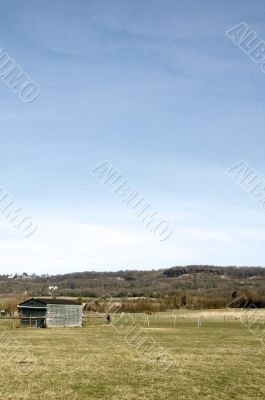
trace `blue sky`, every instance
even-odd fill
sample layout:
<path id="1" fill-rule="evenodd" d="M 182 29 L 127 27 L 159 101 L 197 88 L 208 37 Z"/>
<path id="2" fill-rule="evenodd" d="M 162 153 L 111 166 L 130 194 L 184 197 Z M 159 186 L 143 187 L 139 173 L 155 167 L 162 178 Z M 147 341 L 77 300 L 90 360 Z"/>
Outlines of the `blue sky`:
<path id="1" fill-rule="evenodd" d="M 29 1 L 0 1 L 0 46 L 41 86 L 41 94 L 35 102 L 26 105 L 0 78 L 0 120 L 1 126 L 0 167 L 0 186 L 6 188 L 38 225 L 38 232 L 26 240 L 0 214 L 0 258 L 1 272 L 59 273 L 88 270 L 146 269 L 187 264 L 248 265 L 264 265 L 265 213 L 233 180 L 226 172 L 227 168 L 244 159 L 263 176 L 265 168 L 264 101 L 265 74 L 224 33 L 243 20 L 265 41 L 265 6 L 263 1 L 231 1 L 227 2 L 162 0 Z M 90 172 L 91 168 L 107 159 L 122 172 L 172 226 L 175 233 L 167 242 L 159 242 Z"/>

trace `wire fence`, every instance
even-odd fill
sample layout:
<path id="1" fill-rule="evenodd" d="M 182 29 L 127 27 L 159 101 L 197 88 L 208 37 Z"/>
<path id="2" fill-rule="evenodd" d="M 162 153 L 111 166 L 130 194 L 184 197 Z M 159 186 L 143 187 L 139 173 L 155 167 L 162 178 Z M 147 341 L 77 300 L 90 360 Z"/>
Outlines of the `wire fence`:
<path id="1" fill-rule="evenodd" d="M 216 310 L 203 311 L 199 310 L 193 311 L 179 310 L 172 312 L 159 312 L 151 314 L 139 313 L 130 313 L 130 319 L 133 318 L 136 323 L 146 328 L 176 328 L 182 325 L 191 325 L 200 327 L 208 323 L 220 323 L 225 324 L 235 322 L 239 322 L 246 324 L 265 323 L 265 310 L 261 309 L 230 309 L 226 310 Z M 103 313 L 96 313 L 93 315 L 87 315 L 84 319 L 84 326 L 98 326 L 107 324 L 106 315 Z M 115 313 L 111 315 L 112 323 L 119 323 L 122 319 L 122 315 L 129 315 L 126 313 Z"/>
<path id="2" fill-rule="evenodd" d="M 247 323 L 251 324 L 258 323 L 265 323 L 265 309 L 235 309 L 233 310 L 215 310 L 203 311 L 197 310 L 195 311 L 177 310 L 173 312 L 159 312 L 151 314 L 141 313 L 118 313 L 110 314 L 111 321 L 108 321 L 106 313 L 98 313 L 96 312 L 85 314 L 82 320 L 82 327 L 86 328 L 103 326 L 112 323 L 119 324 L 119 321 L 126 320 L 122 318 L 125 315 L 130 315 L 130 319 L 133 319 L 138 324 L 146 328 L 176 328 L 182 325 L 191 325 L 200 327 L 210 322 L 229 323 L 229 322 L 238 321 L 244 324 Z M 0 328 L 10 329 L 25 328 L 34 328 L 39 327 L 39 323 L 40 317 L 8 317 L 4 316 L 0 318 Z"/>

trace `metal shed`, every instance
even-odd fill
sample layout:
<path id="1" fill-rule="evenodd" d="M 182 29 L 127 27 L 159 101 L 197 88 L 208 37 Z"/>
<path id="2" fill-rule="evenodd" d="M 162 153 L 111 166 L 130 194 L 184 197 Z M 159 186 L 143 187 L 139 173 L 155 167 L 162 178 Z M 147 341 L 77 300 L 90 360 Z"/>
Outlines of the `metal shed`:
<path id="1" fill-rule="evenodd" d="M 48 298 L 32 298 L 22 303 L 17 306 L 21 320 L 21 324 L 26 325 L 30 325 L 40 327 L 71 327 L 82 326 L 82 306 L 76 302 L 71 300 Z"/>

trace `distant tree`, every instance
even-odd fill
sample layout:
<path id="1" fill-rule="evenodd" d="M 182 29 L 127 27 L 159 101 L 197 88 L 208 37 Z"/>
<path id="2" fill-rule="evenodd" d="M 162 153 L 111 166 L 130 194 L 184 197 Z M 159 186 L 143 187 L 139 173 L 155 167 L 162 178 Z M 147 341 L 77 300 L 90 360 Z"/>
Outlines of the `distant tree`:
<path id="1" fill-rule="evenodd" d="M 181 306 L 186 306 L 187 304 L 187 299 L 186 295 L 182 295 L 184 296 L 181 296 Z"/>

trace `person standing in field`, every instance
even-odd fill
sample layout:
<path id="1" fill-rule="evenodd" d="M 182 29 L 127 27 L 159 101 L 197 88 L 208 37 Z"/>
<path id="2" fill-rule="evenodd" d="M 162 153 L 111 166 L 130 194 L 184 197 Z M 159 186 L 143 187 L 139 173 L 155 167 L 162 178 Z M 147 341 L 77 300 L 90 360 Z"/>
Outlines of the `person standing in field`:
<path id="1" fill-rule="evenodd" d="M 106 318 L 107 320 L 107 324 L 110 324 L 111 322 L 111 316 L 108 314 Z"/>

